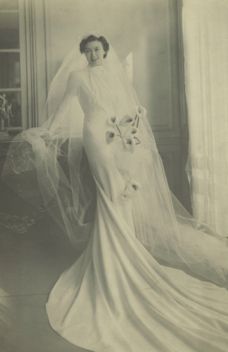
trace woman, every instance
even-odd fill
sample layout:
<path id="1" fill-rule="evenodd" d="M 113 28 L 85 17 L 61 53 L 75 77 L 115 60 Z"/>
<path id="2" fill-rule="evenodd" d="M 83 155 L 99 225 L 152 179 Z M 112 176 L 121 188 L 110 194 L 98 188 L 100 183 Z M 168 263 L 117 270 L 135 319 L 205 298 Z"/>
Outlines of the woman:
<path id="1" fill-rule="evenodd" d="M 86 248 L 74 265 L 63 273 L 51 291 L 47 305 L 47 312 L 51 326 L 63 337 L 74 344 L 96 352 L 139 352 L 181 352 L 226 352 L 228 344 L 228 297 L 226 288 L 228 281 L 228 248 L 216 234 L 196 230 L 193 219 L 188 219 L 180 213 L 182 209 L 171 195 L 152 133 L 146 118 L 146 110 L 140 105 L 115 53 L 103 36 L 88 35 L 80 42 L 80 50 L 89 64 L 75 62 L 75 51 L 67 57 L 53 82 L 48 101 L 52 106 L 49 120 L 42 128 L 24 133 L 23 138 L 32 146 L 35 158 L 30 157 L 30 168 L 35 165 L 45 201 L 49 204 L 55 199 L 65 230 L 72 240 L 78 235 L 87 240 Z M 62 167 L 55 161 L 61 159 L 67 141 L 68 167 Z M 81 145 L 78 120 L 84 116 Z M 182 271 L 160 264 L 161 262 L 184 269 Z M 65 80 L 67 88 L 63 89 Z"/>

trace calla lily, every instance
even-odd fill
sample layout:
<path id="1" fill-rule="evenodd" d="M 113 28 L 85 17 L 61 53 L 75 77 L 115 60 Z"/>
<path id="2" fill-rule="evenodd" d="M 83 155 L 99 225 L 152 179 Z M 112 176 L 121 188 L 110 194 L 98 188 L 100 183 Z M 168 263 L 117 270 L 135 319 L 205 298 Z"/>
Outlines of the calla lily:
<path id="1" fill-rule="evenodd" d="M 111 143 L 114 139 L 116 135 L 114 131 L 107 131 L 106 134 L 106 139 L 107 143 Z"/>
<path id="2" fill-rule="evenodd" d="M 134 151 L 135 142 L 133 138 L 132 137 L 128 137 L 123 139 L 126 150 L 127 149 L 132 152 Z"/>
<path id="3" fill-rule="evenodd" d="M 141 115 L 143 114 L 144 110 L 145 109 L 141 106 L 138 106 L 137 111 L 138 114 Z"/>
<path id="4" fill-rule="evenodd" d="M 140 184 L 138 182 L 134 181 L 132 181 L 131 186 L 132 187 L 134 191 L 138 191 L 140 188 Z"/>
<path id="5" fill-rule="evenodd" d="M 138 129 L 135 127 L 134 126 L 131 130 L 131 134 L 134 135 L 138 132 Z"/>
<path id="6" fill-rule="evenodd" d="M 113 116 L 108 119 L 108 123 L 111 125 L 116 125 L 117 123 L 117 117 L 115 116 Z"/>
<path id="7" fill-rule="evenodd" d="M 131 116 L 127 115 L 125 115 L 120 121 L 119 125 L 124 126 L 132 123 L 134 120 Z"/>
<path id="8" fill-rule="evenodd" d="M 126 186 L 121 196 L 122 198 L 122 199 L 126 200 L 130 198 L 135 195 L 135 191 L 136 193 L 140 188 L 140 184 L 136 181 L 131 179 L 127 181 Z"/>
<path id="9" fill-rule="evenodd" d="M 129 137 L 125 139 L 125 143 L 128 145 L 134 145 L 135 144 L 133 138 Z"/>
<path id="10" fill-rule="evenodd" d="M 134 137 L 134 141 L 136 145 L 140 144 L 141 142 L 138 137 L 134 136 L 133 139 Z"/>
<path id="11" fill-rule="evenodd" d="M 135 145 L 140 144 L 140 141 L 138 137 L 137 138 L 139 120 L 139 116 L 137 113 L 135 117 L 134 117 L 127 115 L 126 115 L 119 120 L 116 116 L 113 116 L 107 119 L 108 124 L 112 127 L 112 129 L 107 131 L 106 134 L 106 139 L 107 143 L 111 143 L 116 137 L 119 137 L 122 141 L 125 148 L 130 151 L 133 152 Z"/>

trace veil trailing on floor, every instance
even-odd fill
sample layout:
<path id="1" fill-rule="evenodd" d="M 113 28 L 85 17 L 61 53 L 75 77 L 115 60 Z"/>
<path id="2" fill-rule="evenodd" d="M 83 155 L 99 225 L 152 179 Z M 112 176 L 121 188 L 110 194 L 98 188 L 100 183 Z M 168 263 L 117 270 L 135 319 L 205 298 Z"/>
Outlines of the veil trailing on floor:
<path id="1" fill-rule="evenodd" d="M 55 221 L 60 225 L 62 233 L 68 236 L 71 242 L 75 244 L 86 242 L 89 236 L 96 207 L 96 189 L 83 146 L 82 134 L 83 130 L 83 112 L 76 94 L 71 94 L 71 77 L 87 68 L 86 58 L 79 53 L 79 46 L 75 45 L 73 49 L 65 58 L 50 86 L 46 107 L 48 119 L 42 126 L 26 130 L 16 137 L 11 144 L 3 172 L 3 178 L 19 195 L 35 205 L 40 203 L 39 197 L 29 197 L 29 194 L 24 192 L 22 185 L 16 181 L 19 176 L 28 184 L 35 171 L 42 199 L 42 206 L 49 211 Z M 111 84 L 110 89 L 118 89 L 125 105 L 134 106 L 139 122 L 138 126 L 143 152 L 138 156 L 131 152 L 125 160 L 132 180 L 140 172 L 140 190 L 132 200 L 133 205 L 135 233 L 136 237 L 159 259 L 174 263 L 178 261 L 191 268 L 196 263 L 197 251 L 189 236 L 182 233 L 187 225 L 190 233 L 197 228 L 197 224 L 172 194 L 169 189 L 164 170 L 150 125 L 146 116 L 146 109 L 141 106 L 136 94 L 113 48 L 111 46 L 103 66 L 111 78 Z M 201 224 L 201 230 L 216 237 L 218 236 Z M 192 245 L 192 249 L 187 254 L 182 248 Z M 198 262 L 202 259 L 197 257 Z"/>
<path id="2" fill-rule="evenodd" d="M 81 70 L 86 67 L 86 58 L 79 53 L 79 46 L 75 45 L 72 50 L 68 53 L 53 79 L 50 85 L 44 113 L 49 118 L 40 126 L 25 130 L 14 138 L 10 146 L 2 174 L 4 182 L 26 201 L 35 207 L 41 207 L 49 211 L 55 221 L 60 227 L 62 232 L 74 243 L 86 241 L 86 236 L 89 232 L 88 227 L 91 221 L 88 215 L 89 208 L 95 195 L 92 179 L 87 171 L 88 165 L 82 144 L 82 136 L 83 114 L 77 96 L 67 96 L 66 89 L 71 72 Z M 34 193 L 34 174 L 36 175 L 39 191 Z M 30 183 L 33 189 L 26 188 Z"/>

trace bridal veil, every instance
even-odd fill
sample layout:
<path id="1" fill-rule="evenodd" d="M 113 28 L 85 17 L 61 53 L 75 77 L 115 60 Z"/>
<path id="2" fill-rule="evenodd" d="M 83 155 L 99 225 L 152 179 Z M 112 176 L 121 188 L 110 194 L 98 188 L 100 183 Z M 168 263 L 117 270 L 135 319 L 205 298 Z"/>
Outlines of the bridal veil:
<path id="1" fill-rule="evenodd" d="M 48 118 L 41 126 L 25 130 L 12 141 L 4 167 L 3 178 L 8 184 L 24 198 L 26 196 L 17 182 L 18 173 L 28 181 L 36 172 L 43 207 L 49 211 L 53 218 L 59 225 L 63 234 L 68 236 L 72 244 L 86 243 L 89 236 L 96 204 L 96 188 L 90 171 L 89 164 L 83 146 L 82 132 L 83 128 L 83 113 L 77 95 L 69 94 L 71 74 L 83 70 L 87 65 L 85 57 L 79 53 L 79 41 L 64 60 L 50 86 L 47 103 L 45 108 Z M 165 262 L 173 264 L 182 263 L 191 270 L 194 264 L 203 261 L 201 257 L 202 252 L 198 250 L 199 244 L 195 243 L 197 231 L 205 237 L 200 244 L 201 246 L 204 240 L 211 237 L 211 241 L 219 236 L 203 226 L 199 227 L 193 219 L 172 194 L 169 189 L 162 163 L 149 122 L 146 115 L 146 109 L 142 107 L 132 86 L 113 48 L 111 46 L 105 62 L 105 68 L 112 78 L 110 89 L 115 88 L 121 89 L 125 103 L 135 106 L 139 121 L 139 127 L 143 152 L 136 157 L 134 153 L 124 160 L 129 170 L 129 180 L 135 180 L 140 188 L 133 200 L 133 212 L 135 235 L 156 258 Z M 37 199 L 27 197 L 27 201 L 31 202 L 36 206 Z M 184 249 L 188 246 L 188 255 Z"/>

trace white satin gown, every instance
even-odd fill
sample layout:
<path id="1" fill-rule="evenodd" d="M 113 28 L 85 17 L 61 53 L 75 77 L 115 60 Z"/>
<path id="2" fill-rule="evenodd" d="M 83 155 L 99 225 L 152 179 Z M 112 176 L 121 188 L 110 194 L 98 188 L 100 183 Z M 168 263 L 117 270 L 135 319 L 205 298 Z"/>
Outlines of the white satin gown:
<path id="1" fill-rule="evenodd" d="M 228 293 L 226 288 L 228 252 L 226 248 L 212 238 L 206 248 L 194 247 L 192 240 L 186 239 L 186 246 L 205 256 L 200 270 L 200 261 L 195 263 L 195 271 L 212 277 L 221 274 L 221 285 L 217 285 L 205 280 L 200 280 L 177 269 L 161 265 L 137 238 L 134 220 L 137 209 L 135 194 L 139 194 L 143 190 L 142 178 L 142 170 L 134 160 L 144 160 L 145 156 L 141 148 L 143 141 L 139 139 L 140 143 L 135 145 L 135 152 L 129 149 L 133 145 L 124 145 L 124 141 L 117 135 L 110 134 L 112 124 L 117 122 L 111 117 L 121 118 L 127 114 L 133 116 L 135 105 L 130 112 L 121 96 L 121 92 L 114 90 L 104 69 L 100 66 L 84 70 L 75 79 L 75 84 L 85 116 L 83 135 L 84 146 L 97 190 L 97 201 L 94 223 L 86 249 L 76 262 L 60 276 L 50 294 L 46 307 L 50 323 L 53 329 L 64 338 L 73 344 L 97 352 L 228 352 Z M 123 120 L 118 126 L 124 129 L 128 121 Z M 147 205 L 153 219 L 153 204 Z M 192 231 L 182 224 L 182 231 Z M 183 247 L 183 252 L 187 253 L 189 249 Z M 156 233 L 154 241 L 159 241 Z M 132 176 L 128 171 L 132 168 Z"/>

